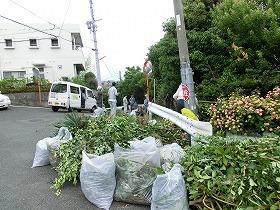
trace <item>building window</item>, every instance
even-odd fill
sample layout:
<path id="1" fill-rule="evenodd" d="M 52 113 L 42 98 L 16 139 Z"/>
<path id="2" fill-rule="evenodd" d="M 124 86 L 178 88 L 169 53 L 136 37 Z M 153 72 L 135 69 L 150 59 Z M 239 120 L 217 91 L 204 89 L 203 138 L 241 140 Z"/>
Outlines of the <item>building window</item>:
<path id="1" fill-rule="evenodd" d="M 84 71 L 85 71 L 85 69 L 83 65 L 84 64 L 74 64 L 74 73 L 77 77 L 78 74 L 79 76 L 81 72 Z"/>
<path id="2" fill-rule="evenodd" d="M 83 47 L 82 39 L 81 38 L 80 33 L 71 33 L 72 41 L 72 50 L 78 50 L 82 47 Z"/>
<path id="3" fill-rule="evenodd" d="M 40 77 L 40 78 L 44 79 L 45 78 L 44 71 L 44 67 L 35 67 L 37 68 L 33 68 L 33 72 L 34 76 Z"/>
<path id="4" fill-rule="evenodd" d="M 24 77 L 26 73 L 26 71 L 4 71 L 3 74 L 3 78 L 12 78 L 10 77 L 17 78 L 24 78 Z"/>
<path id="5" fill-rule="evenodd" d="M 37 39 L 29 39 L 30 47 L 38 47 Z"/>
<path id="6" fill-rule="evenodd" d="M 5 48 L 13 48 L 13 43 L 12 39 L 5 39 Z"/>
<path id="7" fill-rule="evenodd" d="M 51 41 L 51 47 L 54 48 L 58 48 L 59 46 L 59 42 L 57 38 L 52 38 Z"/>

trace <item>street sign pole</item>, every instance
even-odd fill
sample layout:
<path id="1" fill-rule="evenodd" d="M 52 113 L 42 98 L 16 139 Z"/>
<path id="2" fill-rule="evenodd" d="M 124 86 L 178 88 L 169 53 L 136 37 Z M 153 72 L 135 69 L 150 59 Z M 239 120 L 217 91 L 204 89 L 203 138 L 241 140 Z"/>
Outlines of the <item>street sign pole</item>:
<path id="1" fill-rule="evenodd" d="M 188 101 L 189 103 L 185 102 L 185 106 L 189 108 L 195 112 L 197 112 L 194 87 L 193 76 L 193 72 L 190 65 L 188 46 L 186 34 L 185 23 L 183 13 L 183 7 L 182 0 L 173 0 L 174 6 L 175 17 L 176 23 L 176 27 L 178 43 L 180 60 L 181 75 L 181 79 L 182 83 L 187 85 L 189 87 L 190 93 L 190 97 Z"/>

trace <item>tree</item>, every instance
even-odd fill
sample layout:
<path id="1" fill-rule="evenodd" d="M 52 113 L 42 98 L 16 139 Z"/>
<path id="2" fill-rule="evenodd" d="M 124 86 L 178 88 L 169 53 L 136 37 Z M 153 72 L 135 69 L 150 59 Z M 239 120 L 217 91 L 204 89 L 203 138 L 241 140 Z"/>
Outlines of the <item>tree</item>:
<path id="1" fill-rule="evenodd" d="M 125 96 L 135 95 L 134 96 L 135 98 L 138 103 L 142 103 L 144 99 L 145 91 L 145 83 L 144 74 L 139 66 L 135 66 L 131 67 L 126 67 L 126 71 L 124 76 L 124 80 L 119 83 L 118 88 L 120 95 L 121 98 Z"/>
<path id="2" fill-rule="evenodd" d="M 72 78 L 71 81 L 74 83 L 85 86 L 93 90 L 97 88 L 98 82 L 97 84 L 96 76 L 91 72 L 87 72 L 83 71 L 77 76 Z"/>
<path id="3" fill-rule="evenodd" d="M 87 71 L 91 71 L 92 69 L 92 58 L 90 53 L 86 58 L 85 61 L 85 70 Z"/>
<path id="4" fill-rule="evenodd" d="M 244 94 L 249 94 L 253 91 L 257 90 L 264 93 L 276 86 L 280 80 L 280 76 L 279 72 L 280 66 L 280 50 L 279 46 L 280 40 L 280 29 L 279 24 L 280 6 L 280 2 L 275 0 L 190 0 L 184 2 L 184 13 L 186 20 L 186 25 L 191 65 L 194 72 L 194 79 L 196 91 L 199 99 L 210 100 L 214 100 L 220 96 L 227 96 L 234 92 L 238 92 Z M 180 76 L 179 55 L 177 47 L 176 30 L 174 20 L 171 19 L 163 24 L 164 36 L 158 43 L 150 47 L 148 55 L 153 64 L 153 74 L 158 82 L 158 93 L 163 103 L 166 98 L 171 97 L 180 82 Z"/>

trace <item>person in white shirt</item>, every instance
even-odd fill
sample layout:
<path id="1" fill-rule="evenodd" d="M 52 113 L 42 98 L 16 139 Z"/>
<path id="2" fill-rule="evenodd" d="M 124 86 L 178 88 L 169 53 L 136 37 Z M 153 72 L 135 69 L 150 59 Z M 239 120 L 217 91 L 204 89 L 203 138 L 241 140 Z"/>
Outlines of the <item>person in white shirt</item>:
<path id="1" fill-rule="evenodd" d="M 112 82 L 112 86 L 109 88 L 108 93 L 108 100 L 110 107 L 111 111 L 111 115 L 114 116 L 116 115 L 116 109 L 117 101 L 116 97 L 118 94 L 116 87 L 115 88 L 116 83 L 114 82 Z"/>
<path id="2" fill-rule="evenodd" d="M 189 98 L 189 90 L 187 86 L 182 83 L 181 83 L 178 88 L 176 92 L 173 96 L 173 97 L 176 101 L 176 111 L 179 113 L 181 113 L 181 111 L 184 107 L 185 109 L 185 103 Z"/>
<path id="3" fill-rule="evenodd" d="M 123 101 L 124 112 L 127 113 L 128 111 L 128 103 L 127 96 L 124 96 Z"/>

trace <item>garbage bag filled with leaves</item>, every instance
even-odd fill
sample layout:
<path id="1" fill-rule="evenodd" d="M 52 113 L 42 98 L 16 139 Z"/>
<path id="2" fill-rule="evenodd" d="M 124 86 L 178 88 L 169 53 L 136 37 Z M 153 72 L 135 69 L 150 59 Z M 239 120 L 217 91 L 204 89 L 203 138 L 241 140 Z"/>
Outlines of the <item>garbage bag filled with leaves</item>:
<path id="1" fill-rule="evenodd" d="M 167 173 L 162 175 L 158 175 L 153 185 L 152 190 L 152 195 L 151 210 L 186 210 L 190 209 L 188 207 L 185 187 L 185 183 L 181 172 L 180 166 L 179 164 L 175 164 L 171 170 Z"/>
<path id="2" fill-rule="evenodd" d="M 69 130 L 65 127 L 61 127 L 59 130 L 58 134 L 54 137 L 52 139 L 54 140 L 47 142 L 47 146 L 49 153 L 49 160 L 51 165 L 56 166 L 58 163 L 58 158 L 54 156 L 53 151 L 59 149 L 60 145 L 67 142 L 67 141 L 72 140 L 72 136 Z"/>
<path id="3" fill-rule="evenodd" d="M 167 144 L 160 148 L 160 155 L 162 163 L 168 162 L 175 163 L 179 163 L 181 161 L 185 154 L 184 150 L 176 143 L 171 143 L 173 144 Z"/>
<path id="4" fill-rule="evenodd" d="M 40 166 L 48 165 L 50 163 L 49 160 L 49 152 L 47 147 L 47 143 L 53 141 L 53 138 L 48 137 L 38 141 L 36 145 L 36 149 L 34 158 L 32 168 Z"/>
<path id="5" fill-rule="evenodd" d="M 115 144 L 115 150 L 114 154 L 115 158 L 116 166 L 117 184 L 115 192 L 115 200 L 120 201 L 137 204 L 141 204 L 146 205 L 150 204 L 151 200 L 151 196 L 152 188 L 153 183 L 156 178 L 156 170 L 160 165 L 160 159 L 159 152 L 157 148 L 155 143 L 148 148 L 143 142 L 135 142 L 132 144 L 136 147 L 132 148 L 125 149 Z"/>
<path id="6" fill-rule="evenodd" d="M 99 156 L 88 154 L 84 151 L 82 153 L 82 164 L 81 168 L 80 175 L 81 188 L 84 194 L 87 199 L 98 207 L 106 210 L 110 210 L 109 209 L 113 200 L 113 197 L 116 185 L 115 168 L 114 156 L 112 152 L 104 155 Z"/>

